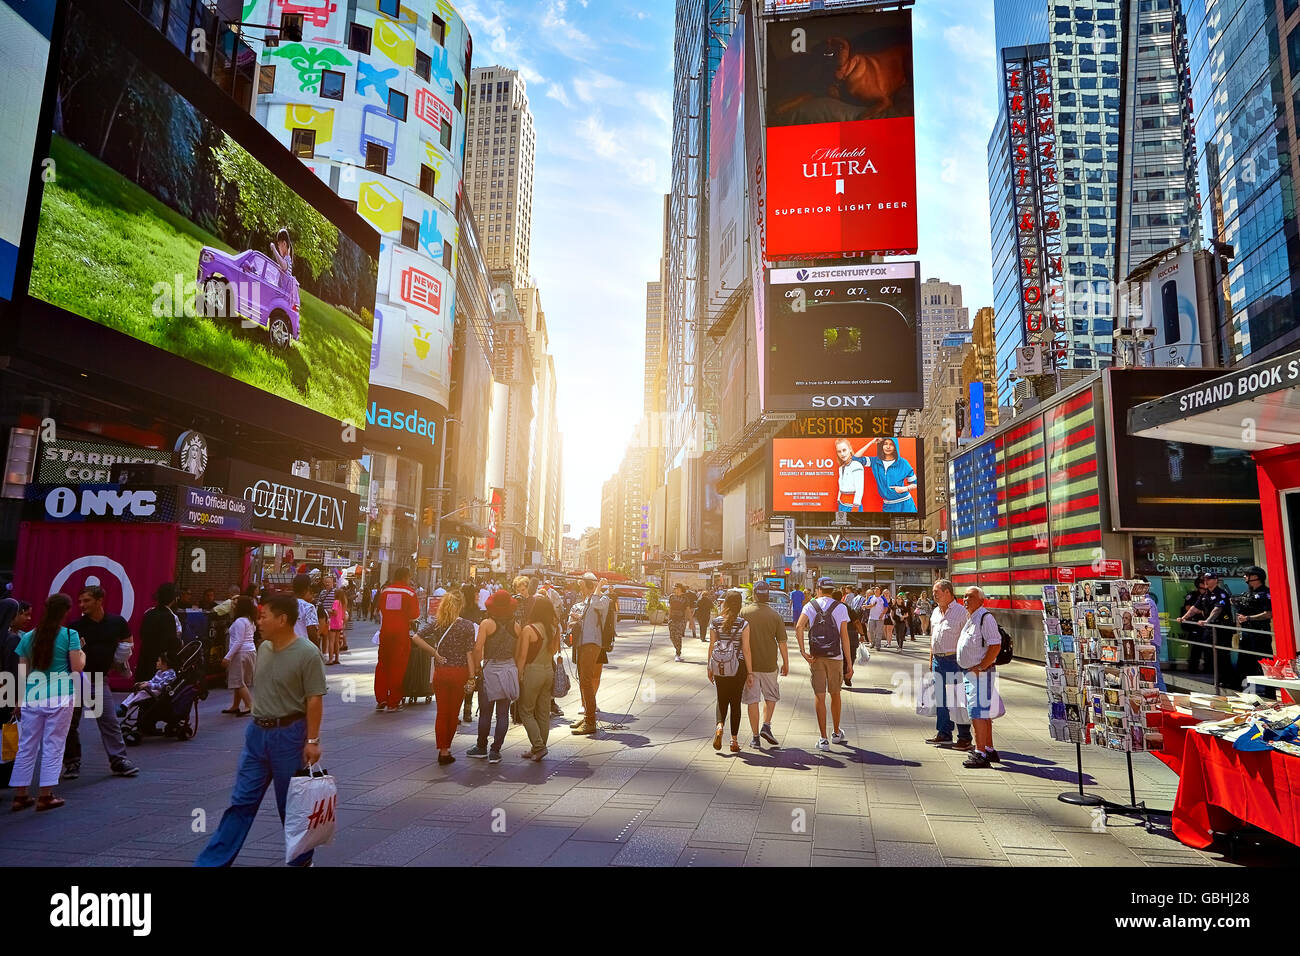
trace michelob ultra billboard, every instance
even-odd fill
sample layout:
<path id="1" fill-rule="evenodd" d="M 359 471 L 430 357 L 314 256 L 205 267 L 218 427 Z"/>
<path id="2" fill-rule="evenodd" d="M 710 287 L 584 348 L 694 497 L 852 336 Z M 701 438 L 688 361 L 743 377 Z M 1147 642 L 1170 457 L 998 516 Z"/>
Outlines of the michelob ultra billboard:
<path id="1" fill-rule="evenodd" d="M 768 29 L 766 131 L 767 182 L 766 257 L 770 260 L 916 253 L 917 245 L 916 188 L 911 19 L 910 11 L 805 17 L 771 23 Z"/>

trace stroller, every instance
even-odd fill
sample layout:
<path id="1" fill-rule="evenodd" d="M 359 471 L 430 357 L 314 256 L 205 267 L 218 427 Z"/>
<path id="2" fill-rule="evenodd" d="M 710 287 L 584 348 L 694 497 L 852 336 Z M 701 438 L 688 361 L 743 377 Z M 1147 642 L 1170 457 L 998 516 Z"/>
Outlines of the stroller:
<path id="1" fill-rule="evenodd" d="M 208 693 L 204 680 L 203 645 L 197 639 L 186 644 L 177 652 L 174 667 L 177 675 L 159 696 L 134 702 L 119 720 L 125 744 L 137 746 L 145 735 L 172 736 L 179 740 L 188 740 L 196 735 L 198 727 L 199 702 L 207 698 Z M 164 725 L 161 733 L 156 729 L 159 722 Z"/>

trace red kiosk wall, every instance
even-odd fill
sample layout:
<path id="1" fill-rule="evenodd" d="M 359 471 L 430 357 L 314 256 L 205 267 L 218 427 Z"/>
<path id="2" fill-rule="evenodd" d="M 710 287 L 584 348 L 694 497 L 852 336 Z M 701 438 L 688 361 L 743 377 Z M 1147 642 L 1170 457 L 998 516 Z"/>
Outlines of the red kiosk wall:
<path id="1" fill-rule="evenodd" d="M 176 525 L 146 524 L 21 522 L 13 594 L 39 608 L 49 594 L 60 591 L 74 598 L 74 618 L 79 615 L 75 603 L 79 591 L 93 579 L 105 590 L 105 610 L 125 616 L 139 647 L 140 624 L 144 613 L 153 603 L 152 596 L 159 585 L 174 578 L 178 530 Z M 116 678 L 109 683 L 119 686 Z"/>
<path id="2" fill-rule="evenodd" d="M 1280 491 L 1300 487 L 1300 445 L 1291 445 L 1253 453 L 1257 465 L 1268 582 L 1272 597 L 1276 657 L 1290 659 L 1296 656 L 1296 636 L 1293 629 L 1293 606 L 1298 582 L 1289 580 L 1284 532 L 1282 522 Z"/>

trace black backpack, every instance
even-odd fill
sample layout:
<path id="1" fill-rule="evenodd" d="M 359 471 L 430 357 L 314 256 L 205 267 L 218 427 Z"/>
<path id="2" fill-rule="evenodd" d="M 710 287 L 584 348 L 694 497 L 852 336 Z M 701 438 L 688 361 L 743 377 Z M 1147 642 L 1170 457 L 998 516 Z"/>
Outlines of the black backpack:
<path id="1" fill-rule="evenodd" d="M 809 631 L 809 644 L 812 657 L 834 657 L 843 650 L 838 626 L 835 624 L 833 612 L 840 602 L 834 601 L 824 610 L 815 598 L 814 601 L 814 615 L 812 625 Z"/>
<path id="2" fill-rule="evenodd" d="M 1011 635 L 994 618 L 1000 637 L 1000 641 L 999 650 L 994 662 L 995 666 L 1008 664 L 1013 658 L 1014 654 L 1013 642 Z M 986 614 L 992 614 L 986 609 L 984 609 Z"/>

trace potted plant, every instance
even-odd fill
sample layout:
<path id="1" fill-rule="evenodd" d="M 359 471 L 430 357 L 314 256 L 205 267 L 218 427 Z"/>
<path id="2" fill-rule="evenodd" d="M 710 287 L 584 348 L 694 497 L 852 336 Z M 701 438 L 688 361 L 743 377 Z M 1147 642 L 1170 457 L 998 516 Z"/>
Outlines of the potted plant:
<path id="1" fill-rule="evenodd" d="M 665 623 L 667 619 L 667 607 L 661 598 L 657 586 L 651 585 L 647 591 L 646 606 L 649 623 L 653 625 L 660 625 Z"/>

